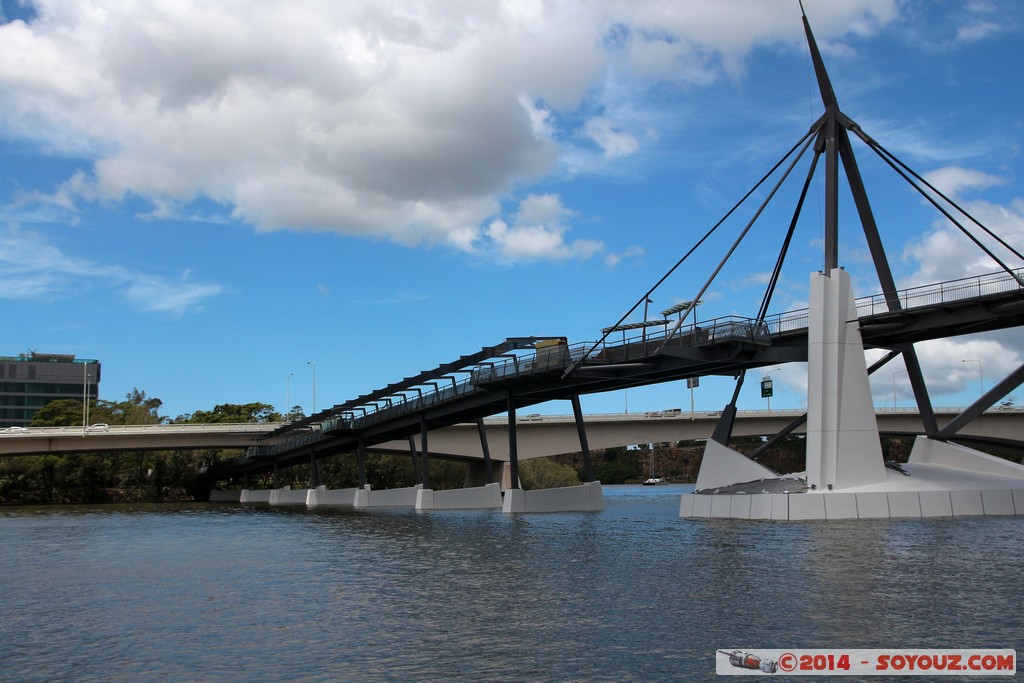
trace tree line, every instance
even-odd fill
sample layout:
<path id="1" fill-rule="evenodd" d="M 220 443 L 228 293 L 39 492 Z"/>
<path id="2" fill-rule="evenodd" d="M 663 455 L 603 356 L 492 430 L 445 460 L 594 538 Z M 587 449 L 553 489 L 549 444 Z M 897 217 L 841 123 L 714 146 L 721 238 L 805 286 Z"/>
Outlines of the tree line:
<path id="1" fill-rule="evenodd" d="M 114 453 L 53 454 L 34 456 L 0 457 L 0 504 L 15 505 L 179 501 L 205 499 L 210 484 L 201 477 L 205 465 L 243 455 L 242 449 L 194 449 L 166 451 L 134 451 Z M 88 423 L 115 425 L 241 423 L 268 423 L 299 420 L 305 417 L 300 406 L 292 407 L 285 416 L 266 403 L 224 404 L 171 418 L 159 414 L 164 402 L 134 387 L 121 401 L 89 401 Z M 366 459 L 367 482 L 375 489 L 413 486 L 420 481 L 411 456 L 369 452 Z M 580 479 L 575 468 L 546 459 L 520 463 L 520 478 L 525 488 L 545 488 L 578 484 Z M 78 399 L 60 399 L 47 404 L 35 415 L 30 427 L 83 426 L 85 405 Z M 318 479 L 329 488 L 349 488 L 359 485 L 355 454 L 339 454 L 318 461 Z M 286 485 L 296 488 L 310 488 L 313 478 L 310 465 L 300 465 L 273 472 L 255 473 L 244 484 L 249 488 L 273 488 Z M 440 490 L 462 487 L 466 477 L 467 464 L 435 459 L 430 460 L 431 487 Z M 227 482 L 229 487 L 240 487 L 243 481 Z"/>

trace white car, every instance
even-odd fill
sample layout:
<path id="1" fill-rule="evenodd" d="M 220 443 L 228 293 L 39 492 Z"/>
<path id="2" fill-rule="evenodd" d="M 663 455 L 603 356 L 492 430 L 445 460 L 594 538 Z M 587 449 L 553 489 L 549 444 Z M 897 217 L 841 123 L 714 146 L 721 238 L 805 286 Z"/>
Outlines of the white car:
<path id="1" fill-rule="evenodd" d="M 109 431 L 109 425 L 105 423 L 98 423 L 94 424 L 87 428 L 87 432 L 105 432 Z"/>
<path id="2" fill-rule="evenodd" d="M 30 429 L 20 426 L 15 426 L 0 430 L 0 433 L 13 434 L 25 434 L 29 433 Z"/>

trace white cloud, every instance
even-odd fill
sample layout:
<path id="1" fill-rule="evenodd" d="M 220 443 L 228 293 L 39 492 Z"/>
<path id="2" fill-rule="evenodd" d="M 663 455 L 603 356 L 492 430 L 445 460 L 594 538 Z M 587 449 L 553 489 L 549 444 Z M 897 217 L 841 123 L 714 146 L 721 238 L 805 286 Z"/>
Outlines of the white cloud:
<path id="1" fill-rule="evenodd" d="M 615 267 L 624 261 L 629 261 L 636 265 L 641 265 L 646 252 L 644 248 L 638 245 L 633 245 L 621 252 L 605 254 L 605 264 L 609 267 Z"/>
<path id="2" fill-rule="evenodd" d="M 584 134 L 591 139 L 602 148 L 604 157 L 608 160 L 631 155 L 636 152 L 640 145 L 638 140 L 633 136 L 617 129 L 613 121 L 603 117 L 588 120 L 584 126 Z"/>
<path id="3" fill-rule="evenodd" d="M 922 177 L 944 194 L 953 198 L 961 194 L 963 190 L 982 189 L 1006 183 L 1004 179 L 979 171 L 958 166 L 948 166 L 923 174 Z"/>
<path id="4" fill-rule="evenodd" d="M 558 170 L 560 157 L 575 152 L 572 141 L 587 135 L 601 146 L 607 165 L 641 151 L 635 130 L 654 138 L 645 121 L 624 119 L 621 111 L 592 118 L 583 112 L 607 112 L 603 99 L 616 91 L 617 74 L 701 84 L 741 71 L 744 58 L 754 47 L 800 40 L 796 11 L 782 12 L 774 4 L 723 0 L 666 4 L 652 0 L 509 0 L 484 3 L 381 0 L 310 0 L 299 4 L 252 0 L 227 0 L 137 4 L 103 0 L 82 3 L 36 0 L 37 19 L 0 25 L 0 133 L 94 160 L 92 177 L 67 185 L 52 196 L 70 206 L 75 202 L 140 197 L 152 201 L 151 220 L 175 214 L 203 196 L 229 207 L 234 217 L 263 230 L 307 228 L 381 237 L 405 244 L 442 244 L 472 252 L 509 192 Z M 897 16 L 894 0 L 848 0 L 814 6 L 815 29 L 824 40 L 851 33 L 870 33 Z M 582 255 L 600 250 L 594 241 L 560 242 L 564 230 L 535 225 L 493 230 L 507 253 Z"/>
<path id="5" fill-rule="evenodd" d="M 1010 348 L 997 338 L 980 338 L 971 336 L 957 339 L 941 339 L 918 343 L 915 347 L 932 403 L 936 406 L 949 405 L 942 398 L 963 391 L 974 397 L 981 396 L 982 388 L 987 391 L 1022 364 L 1022 350 Z M 914 399 L 908 375 L 902 360 L 897 359 L 871 376 L 876 405 L 892 405 L 894 401 L 901 406 Z"/>
<path id="6" fill-rule="evenodd" d="M 520 204 L 511 225 L 500 219 L 493 220 L 482 234 L 488 239 L 483 251 L 492 252 L 503 262 L 519 261 L 587 259 L 603 251 L 605 246 L 600 241 L 583 239 L 566 242 L 565 235 L 568 229 L 563 222 L 574 214 L 562 205 L 560 196 L 552 194 L 527 196 Z"/>
<path id="7" fill-rule="evenodd" d="M 200 306 L 204 300 L 221 292 L 221 285 L 192 282 L 190 272 L 186 271 L 176 279 L 137 271 L 116 265 L 97 263 L 68 255 L 38 234 L 11 228 L 0 235 L 0 299 L 32 300 L 75 297 L 92 287 L 115 287 L 134 307 L 151 312 L 165 312 L 181 315 Z"/>

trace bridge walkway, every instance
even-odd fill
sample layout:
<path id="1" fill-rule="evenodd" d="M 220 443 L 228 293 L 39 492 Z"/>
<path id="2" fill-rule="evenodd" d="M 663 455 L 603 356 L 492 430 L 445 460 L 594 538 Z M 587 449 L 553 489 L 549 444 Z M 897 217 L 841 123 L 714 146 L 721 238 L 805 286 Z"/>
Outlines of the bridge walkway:
<path id="1" fill-rule="evenodd" d="M 701 321 L 673 331 L 666 320 L 665 329 L 615 341 L 570 344 L 562 337 L 516 337 L 330 408 L 269 433 L 266 443 L 250 448 L 245 457 L 216 465 L 209 476 L 224 477 L 267 467 L 292 465 L 378 443 L 407 438 L 430 429 L 466 422 L 552 400 L 575 400 L 577 396 L 708 375 L 733 375 L 746 369 L 807 360 L 807 309 L 775 315 L 760 321 L 734 315 Z M 996 273 L 897 291 L 898 308 L 883 294 L 857 299 L 856 305 L 865 346 L 889 349 L 916 342 L 1024 325 L 1024 270 Z"/>

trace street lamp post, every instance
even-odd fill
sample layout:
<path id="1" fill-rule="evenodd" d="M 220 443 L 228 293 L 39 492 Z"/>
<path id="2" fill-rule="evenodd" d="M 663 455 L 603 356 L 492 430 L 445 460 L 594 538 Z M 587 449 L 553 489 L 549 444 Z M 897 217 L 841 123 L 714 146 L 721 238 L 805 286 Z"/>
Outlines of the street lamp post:
<path id="1" fill-rule="evenodd" d="M 83 437 L 86 434 L 88 417 L 88 389 L 89 385 L 88 376 L 88 362 L 83 362 Z"/>
<path id="2" fill-rule="evenodd" d="M 895 413 L 897 406 L 896 380 L 896 376 L 901 373 L 907 373 L 909 377 L 909 370 L 899 370 L 894 372 L 892 376 L 893 380 L 893 410 Z"/>
<path id="3" fill-rule="evenodd" d="M 291 407 L 290 404 L 290 381 L 294 373 L 290 373 L 286 379 L 286 396 L 285 415 L 286 419 L 290 412 Z"/>
<path id="4" fill-rule="evenodd" d="M 982 361 L 977 359 L 967 359 L 960 361 L 963 363 L 978 363 L 979 385 L 980 395 L 984 394 L 983 376 L 982 365 Z"/>
<path id="5" fill-rule="evenodd" d="M 316 414 L 316 361 L 309 361 L 306 363 L 312 367 L 312 409 L 311 414 Z"/>

